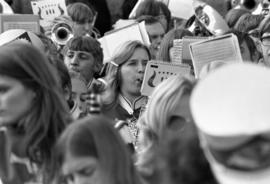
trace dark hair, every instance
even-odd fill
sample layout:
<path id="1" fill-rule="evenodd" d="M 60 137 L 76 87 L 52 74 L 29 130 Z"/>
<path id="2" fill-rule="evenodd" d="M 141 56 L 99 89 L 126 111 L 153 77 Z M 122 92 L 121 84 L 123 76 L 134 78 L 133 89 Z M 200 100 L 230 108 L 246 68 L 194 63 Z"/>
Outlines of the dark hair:
<path id="1" fill-rule="evenodd" d="M 81 51 L 85 51 L 91 53 L 94 58 L 95 62 L 95 64 L 97 67 L 97 68 L 101 69 L 103 62 L 103 51 L 99 42 L 95 39 L 91 37 L 87 36 L 81 36 L 77 37 L 74 37 L 70 40 L 68 42 L 65 46 L 63 50 L 64 55 L 69 50 Z"/>
<path id="2" fill-rule="evenodd" d="M 261 15 L 245 14 L 241 16 L 238 20 L 234 26 L 234 29 L 239 31 L 242 32 L 248 33 L 249 31 L 257 28 L 262 20 L 265 18 L 263 17 L 265 16 Z"/>
<path id="3" fill-rule="evenodd" d="M 71 17 L 72 21 L 82 24 L 86 23 L 90 23 L 93 22 L 95 14 L 93 10 L 90 9 L 87 5 L 83 3 L 77 2 L 78 3 L 73 3 L 68 5 L 67 8 L 67 12 L 70 17 Z"/>
<path id="4" fill-rule="evenodd" d="M 187 29 L 183 29 L 179 28 L 177 29 L 173 29 L 166 33 L 160 45 L 160 50 L 159 48 L 157 59 L 162 61 L 171 62 L 169 52 L 169 50 L 172 46 L 173 48 L 173 40 L 176 39 L 181 39 L 185 36 L 193 36 L 193 34 L 189 31 Z"/>
<path id="5" fill-rule="evenodd" d="M 67 6 L 70 4 L 74 3 L 79 2 L 86 4 L 90 9 L 98 13 L 95 24 L 95 26 L 102 36 L 103 34 L 111 29 L 111 17 L 108 6 L 106 0 L 65 0 Z"/>
<path id="6" fill-rule="evenodd" d="M 136 19 L 140 17 L 141 16 L 147 15 L 155 17 L 160 15 L 160 13 L 163 13 L 165 15 L 167 23 L 167 27 L 168 29 L 170 24 L 171 18 L 171 13 L 168 7 L 164 3 L 160 1 L 151 0 L 148 0 L 144 1 L 139 5 L 137 11 L 136 9 L 136 13 L 135 17 Z"/>
<path id="7" fill-rule="evenodd" d="M 168 134 L 167 137 L 164 137 L 158 151 L 158 158 L 161 159 L 156 161 L 163 164 L 158 167 L 160 174 L 162 174 L 169 180 L 171 184 L 218 184 L 212 172 L 209 164 L 200 146 L 200 143 L 198 133 L 194 123 L 190 122 L 186 124 L 181 133 Z"/>
<path id="8" fill-rule="evenodd" d="M 269 32 L 270 34 L 270 16 L 266 16 L 262 21 L 260 24 L 258 29 L 260 33 L 260 38 L 264 33 L 268 33 Z"/>
<path id="9" fill-rule="evenodd" d="M 226 14 L 225 19 L 227 23 L 230 28 L 233 28 L 236 23 L 242 15 L 246 14 L 250 14 L 250 12 L 246 10 L 242 9 L 232 9 Z"/>
<path id="10" fill-rule="evenodd" d="M 250 36 L 246 33 L 242 32 L 232 29 L 227 32 L 224 34 L 232 33 L 236 36 L 238 40 L 239 46 L 243 43 L 246 42 L 246 43 L 251 55 L 251 58 L 254 57 L 256 52 L 258 52 L 258 51 L 254 42 Z M 256 61 L 251 61 L 254 62 Z"/>
<path id="11" fill-rule="evenodd" d="M 129 17 L 129 15 L 136 4 L 138 0 L 124 0 L 124 1 L 121 7 L 122 13 L 122 18 L 124 19 L 128 19 Z"/>
<path id="12" fill-rule="evenodd" d="M 138 23 L 139 22 L 145 21 L 146 26 L 147 25 L 151 25 L 156 23 L 160 23 L 161 24 L 160 20 L 157 18 L 153 16 L 147 15 L 143 15 L 141 16 L 136 19 Z"/>
<path id="13" fill-rule="evenodd" d="M 61 179 L 61 168 L 65 160 L 65 155 L 69 154 L 73 155 L 77 157 L 86 156 L 93 157 L 97 158 L 100 165 L 103 170 L 108 177 L 109 175 L 110 183 L 113 184 L 139 184 L 139 178 L 135 169 L 133 163 L 131 156 L 125 144 L 120 135 L 117 131 L 113 126 L 113 122 L 105 117 L 97 115 L 93 115 L 83 119 L 78 120 L 70 125 L 64 132 L 61 136 L 56 145 L 55 149 L 55 153 L 51 172 L 52 176 L 51 179 L 56 180 Z"/>
<path id="14" fill-rule="evenodd" d="M 31 162 L 37 163 L 40 167 L 45 166 L 51 158 L 52 152 L 52 147 L 60 134 L 71 120 L 67 105 L 60 91 L 60 87 L 57 81 L 57 74 L 55 69 L 47 60 L 44 54 L 29 44 L 23 43 L 20 41 L 15 41 L 15 42 L 2 46 L 0 50 L 0 75 L 11 77 L 19 81 L 27 88 L 33 91 L 36 95 L 32 107 L 25 116 L 21 118 L 19 123 L 14 128 L 15 131 L 20 131 L 25 137 L 24 142 L 27 156 Z"/>

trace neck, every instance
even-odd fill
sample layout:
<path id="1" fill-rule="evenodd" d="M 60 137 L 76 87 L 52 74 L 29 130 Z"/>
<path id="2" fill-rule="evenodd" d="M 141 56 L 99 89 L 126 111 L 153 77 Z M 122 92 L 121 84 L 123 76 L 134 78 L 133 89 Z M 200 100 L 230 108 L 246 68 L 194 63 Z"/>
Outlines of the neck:
<path id="1" fill-rule="evenodd" d="M 142 95 L 135 95 L 128 93 L 124 93 L 126 92 L 121 91 L 122 96 L 126 98 L 128 101 L 129 99 L 129 101 L 132 105 L 136 99 Z"/>
<path id="2" fill-rule="evenodd" d="M 19 134 L 12 130 L 8 130 L 8 137 L 10 141 L 11 147 L 11 151 L 16 155 L 20 157 L 26 157 L 26 153 L 25 144 L 23 141 L 24 141 L 24 135 Z"/>

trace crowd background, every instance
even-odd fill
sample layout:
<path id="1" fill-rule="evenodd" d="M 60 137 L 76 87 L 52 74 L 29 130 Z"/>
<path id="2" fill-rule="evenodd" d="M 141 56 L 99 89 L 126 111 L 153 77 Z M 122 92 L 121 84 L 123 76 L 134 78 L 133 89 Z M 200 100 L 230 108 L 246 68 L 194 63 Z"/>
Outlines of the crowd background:
<path id="1" fill-rule="evenodd" d="M 164 2 L 153 0 L 142 1 L 133 15 L 130 14 L 138 1 L 135 0 L 65 0 L 67 7 L 67 14 L 54 18 L 49 27 L 41 27 L 41 33 L 36 33 L 20 29 L 8 30 L 0 34 L 0 184 L 169 184 L 268 184 L 270 180 L 270 126 L 269 122 L 270 96 L 270 29 L 269 0 L 194 0 L 192 14 L 188 19 L 175 17 Z M 176 42 L 184 38 L 217 38 L 228 34 L 234 35 L 241 59 L 236 61 L 214 60 L 204 65 L 199 74 L 195 73 L 195 63 L 185 63 L 176 56 Z M 135 40 L 129 40 L 119 46 L 106 64 L 104 50 L 98 39 L 120 26 L 120 21 L 144 22 L 150 44 Z M 167 78 L 162 78 L 160 84 L 155 85 L 156 70 L 146 82 L 146 69 L 150 60 L 158 60 L 161 64 L 176 65 L 189 69 L 187 73 L 183 73 Z M 16 14 L 33 14 L 29 0 L 5 0 Z M 141 89 L 144 82 L 155 89 L 149 96 L 142 94 Z M 209 7 L 210 11 L 205 11 L 204 7 Z M 254 13 L 260 6 L 259 13 Z M 215 25 L 211 27 L 213 20 Z"/>

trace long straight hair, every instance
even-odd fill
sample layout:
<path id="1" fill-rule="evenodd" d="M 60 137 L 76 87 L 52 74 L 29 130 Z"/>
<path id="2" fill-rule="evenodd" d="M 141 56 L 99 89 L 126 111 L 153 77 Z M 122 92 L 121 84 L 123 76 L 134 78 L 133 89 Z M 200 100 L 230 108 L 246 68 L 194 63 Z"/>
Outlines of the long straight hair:
<path id="1" fill-rule="evenodd" d="M 61 169 L 65 161 L 66 154 L 70 154 L 75 157 L 92 157 L 96 158 L 101 166 L 100 168 L 105 175 L 104 180 L 109 179 L 106 183 L 117 184 L 140 184 L 140 179 L 136 171 L 130 154 L 124 142 L 117 131 L 113 126 L 111 120 L 108 119 L 99 115 L 95 115 L 82 119 L 78 120 L 70 125 L 64 132 L 61 136 L 57 143 L 55 148 L 54 165 L 51 170 L 52 174 L 52 178 L 55 183 L 60 183 L 61 178 Z"/>
<path id="2" fill-rule="evenodd" d="M 108 69 L 106 73 L 106 77 L 105 78 L 108 84 L 108 89 L 104 92 L 103 97 L 103 101 L 105 105 L 112 105 L 116 102 L 117 98 L 117 96 L 120 92 L 121 80 L 120 70 L 122 65 L 128 61 L 132 56 L 136 49 L 140 48 L 144 49 L 147 53 L 149 57 L 149 61 L 151 59 L 151 55 L 149 50 L 148 47 L 139 41 L 128 41 L 119 47 L 112 59 L 112 61 L 109 65 Z"/>
<path id="3" fill-rule="evenodd" d="M 41 167 L 46 165 L 51 158 L 52 153 L 51 151 L 54 144 L 60 134 L 71 120 L 69 114 L 68 107 L 60 90 L 60 86 L 57 77 L 56 71 L 41 52 L 29 44 L 23 43 L 20 41 L 14 41 L 16 42 L 0 47 L 0 75 L 7 76 L 15 79 L 22 83 L 27 88 L 33 91 L 36 95 L 31 109 L 28 110 L 28 113 L 21 117 L 17 125 L 16 130 L 22 131 L 24 136 L 24 141 L 26 153 L 30 161 L 40 166 Z"/>
<path id="4" fill-rule="evenodd" d="M 182 99 L 184 95 L 189 95 L 193 89 L 194 83 L 192 79 L 178 75 L 170 78 L 163 82 L 155 88 L 147 105 L 147 107 L 142 117 L 138 121 L 139 126 L 141 131 L 139 141 L 139 151 L 137 164 L 139 168 L 142 168 L 150 162 L 151 160 L 157 145 L 160 143 L 160 139 L 165 135 L 168 125 L 170 119 L 177 106 Z"/>

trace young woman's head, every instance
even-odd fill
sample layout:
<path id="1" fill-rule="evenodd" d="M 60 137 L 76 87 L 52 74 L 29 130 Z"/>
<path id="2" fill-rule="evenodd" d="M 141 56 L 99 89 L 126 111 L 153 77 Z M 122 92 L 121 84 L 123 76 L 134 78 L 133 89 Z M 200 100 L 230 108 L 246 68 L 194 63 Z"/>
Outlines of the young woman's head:
<path id="1" fill-rule="evenodd" d="M 191 121 L 191 116 L 189 106 L 189 97 L 195 83 L 189 78 L 178 75 L 179 76 L 172 77 L 168 79 L 156 87 L 147 105 L 147 107 L 143 116 L 139 121 L 139 122 L 142 127 L 142 134 L 144 130 L 149 132 L 157 138 L 163 136 L 164 132 L 169 129 L 175 130 L 174 128 L 178 127 L 181 129 L 185 124 L 187 122 Z"/>
<path id="2" fill-rule="evenodd" d="M 151 157 L 160 141 L 165 135 L 171 132 L 181 131 L 187 122 L 188 124 L 192 119 L 189 107 L 189 97 L 194 85 L 193 81 L 185 77 L 181 76 L 176 76 L 168 79 L 156 87 L 147 105 L 147 107 L 142 117 L 138 121 L 140 129 L 138 147 L 139 153 L 138 162 L 139 168 L 149 167 L 147 165 L 152 158 Z"/>
<path id="3" fill-rule="evenodd" d="M 1 47 L 0 50 L 0 126 L 6 126 L 13 136 L 14 137 L 21 137 L 20 152 L 25 152 L 26 155 L 30 160 L 39 164 L 43 164 L 47 160 L 51 158 L 51 148 L 58 136 L 65 127 L 69 120 L 68 110 L 67 105 L 60 91 L 60 88 L 55 68 L 50 65 L 45 56 L 38 50 L 29 44 L 23 43 L 20 41 L 15 41 L 15 42 Z"/>
<path id="4" fill-rule="evenodd" d="M 163 61 L 168 62 L 173 62 L 172 51 L 174 40 L 178 39 L 182 39 L 185 36 L 193 36 L 193 34 L 189 31 L 187 29 L 183 29 L 179 28 L 177 29 L 173 29 L 168 32 L 164 37 L 160 45 L 160 50 L 159 48 L 157 59 Z"/>
<path id="5" fill-rule="evenodd" d="M 112 125 L 112 121 L 100 116 L 91 116 L 85 119 L 82 119 L 70 125 L 64 132 L 58 141 L 55 151 L 55 162 L 54 160 L 55 167 L 52 171 L 54 175 L 54 179 L 56 183 L 64 182 L 78 184 L 105 184 L 109 183 L 114 184 L 138 184 L 138 178 L 133 165 L 131 157 L 123 141 L 117 131 Z"/>
<path id="6" fill-rule="evenodd" d="M 151 59 L 150 53 L 148 49 L 145 45 L 138 41 L 129 41 L 124 44 L 113 57 L 109 68 L 108 69 L 106 77 L 109 86 L 107 92 L 110 97 L 105 99 L 105 101 L 110 103 L 115 100 L 115 99 L 120 92 L 126 97 L 131 96 L 137 97 L 141 95 L 140 90 L 142 83 L 147 62 Z"/>

